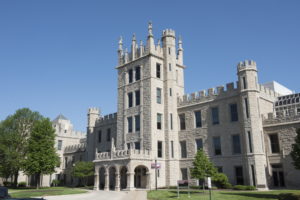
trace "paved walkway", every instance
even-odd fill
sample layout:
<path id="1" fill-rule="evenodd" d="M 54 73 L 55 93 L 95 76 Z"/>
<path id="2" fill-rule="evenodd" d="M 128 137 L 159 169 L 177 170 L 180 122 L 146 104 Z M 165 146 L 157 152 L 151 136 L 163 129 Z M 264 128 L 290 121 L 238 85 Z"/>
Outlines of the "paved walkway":
<path id="1" fill-rule="evenodd" d="M 88 193 L 80 194 L 66 195 L 52 196 L 48 196 L 43 199 L 50 200 L 147 200 L 147 192 L 145 191 L 123 191 L 119 192 L 113 191 L 89 191 Z"/>

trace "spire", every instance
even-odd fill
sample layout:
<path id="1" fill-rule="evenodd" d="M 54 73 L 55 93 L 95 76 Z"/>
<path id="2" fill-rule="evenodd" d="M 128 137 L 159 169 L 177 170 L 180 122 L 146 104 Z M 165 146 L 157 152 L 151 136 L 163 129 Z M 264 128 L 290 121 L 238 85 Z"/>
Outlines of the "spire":
<path id="1" fill-rule="evenodd" d="M 182 38 L 179 34 L 178 44 L 177 59 L 179 64 L 182 65 L 183 65 L 183 53 L 182 42 Z"/>
<path id="2" fill-rule="evenodd" d="M 152 30 L 152 24 L 151 20 L 148 24 L 148 36 L 146 48 L 146 52 L 150 53 L 151 52 L 155 50 L 155 46 L 154 41 Z"/>
<path id="3" fill-rule="evenodd" d="M 144 50 L 143 41 L 141 39 L 140 44 L 139 53 L 140 51 L 139 55 L 140 54 L 139 56 L 142 56 L 144 51 L 142 50 Z"/>
<path id="4" fill-rule="evenodd" d="M 158 39 L 157 44 L 157 46 L 160 46 L 161 45 L 161 41 L 162 40 Z"/>
<path id="5" fill-rule="evenodd" d="M 153 22 L 149 21 L 148 26 L 148 37 L 153 37 L 152 28 L 152 23 Z"/>
<path id="6" fill-rule="evenodd" d="M 178 50 L 182 50 L 181 51 L 183 50 L 182 45 L 182 38 L 180 34 L 178 42 Z"/>
<path id="7" fill-rule="evenodd" d="M 120 36 L 119 41 L 119 46 L 118 50 L 121 51 L 123 50 L 123 41 L 122 36 Z"/>
<path id="8" fill-rule="evenodd" d="M 131 52 L 131 59 L 134 60 L 135 60 L 136 54 L 136 37 L 134 32 L 132 39 Z"/>
<path id="9" fill-rule="evenodd" d="M 136 36 L 134 32 L 132 39 L 132 41 L 136 41 Z"/>
<path id="10" fill-rule="evenodd" d="M 125 63 L 129 62 L 128 61 L 128 51 L 126 47 L 125 52 Z"/>

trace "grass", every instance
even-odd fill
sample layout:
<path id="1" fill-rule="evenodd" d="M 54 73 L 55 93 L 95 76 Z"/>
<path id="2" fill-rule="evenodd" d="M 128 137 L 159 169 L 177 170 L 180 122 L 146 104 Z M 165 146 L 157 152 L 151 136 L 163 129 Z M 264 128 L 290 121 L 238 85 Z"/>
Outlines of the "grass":
<path id="1" fill-rule="evenodd" d="M 59 187 L 51 187 L 49 188 L 42 188 L 37 190 L 37 189 L 28 188 L 14 189 L 9 189 L 9 194 L 14 198 L 26 198 L 35 197 L 50 196 L 61 195 L 76 194 L 85 193 L 88 191 L 86 190 L 77 188 Z"/>
<path id="2" fill-rule="evenodd" d="M 287 190 L 265 191 L 242 191 L 220 190 L 215 190 L 213 191 L 212 192 L 212 200 L 273 200 L 278 199 L 278 195 L 282 193 L 295 193 L 300 194 L 300 191 L 294 190 Z M 192 197 L 188 198 L 188 192 L 186 191 L 181 191 L 180 194 L 180 198 L 177 198 L 177 190 L 159 190 L 157 191 L 152 191 L 148 192 L 148 200 L 172 200 L 176 199 L 183 200 L 209 200 L 209 193 L 207 190 L 204 194 L 202 191 L 194 191 L 196 190 L 191 191 L 191 196 Z"/>

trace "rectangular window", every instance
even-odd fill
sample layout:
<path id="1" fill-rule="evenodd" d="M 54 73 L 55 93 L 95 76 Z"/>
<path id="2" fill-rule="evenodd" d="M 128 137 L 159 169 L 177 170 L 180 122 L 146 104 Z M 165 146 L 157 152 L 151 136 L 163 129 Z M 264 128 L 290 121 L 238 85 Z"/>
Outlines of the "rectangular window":
<path id="1" fill-rule="evenodd" d="M 128 117 L 127 119 L 128 123 L 128 133 L 131 133 L 133 130 L 133 122 L 132 117 Z"/>
<path id="2" fill-rule="evenodd" d="M 196 144 L 197 151 L 201 149 L 203 149 L 203 140 L 201 139 L 197 139 L 195 140 Z"/>
<path id="3" fill-rule="evenodd" d="M 133 93 L 131 92 L 129 93 L 128 94 L 128 106 L 129 108 L 133 106 Z"/>
<path id="4" fill-rule="evenodd" d="M 241 148 L 240 139 L 240 135 L 233 135 L 232 138 L 232 146 L 233 154 L 241 154 Z"/>
<path id="5" fill-rule="evenodd" d="M 186 145 L 186 141 L 180 141 L 181 153 L 181 158 L 187 158 L 187 152 Z"/>
<path id="6" fill-rule="evenodd" d="M 212 117 L 212 124 L 214 125 L 219 124 L 219 111 L 218 107 L 213 107 L 212 109 L 211 107 Z"/>
<path id="7" fill-rule="evenodd" d="M 135 69 L 135 77 L 136 81 L 140 80 L 141 76 L 140 75 L 140 68 L 138 65 Z"/>
<path id="8" fill-rule="evenodd" d="M 136 132 L 140 131 L 140 115 L 136 115 L 135 118 L 135 130 Z"/>
<path id="9" fill-rule="evenodd" d="M 173 116 L 171 112 L 170 115 L 170 129 L 173 130 Z"/>
<path id="10" fill-rule="evenodd" d="M 245 107 L 246 117 L 249 118 L 249 110 L 248 99 L 246 98 L 244 98 Z"/>
<path id="11" fill-rule="evenodd" d="M 160 104 L 161 104 L 161 88 L 157 88 L 156 91 L 157 99 L 157 103 Z"/>
<path id="12" fill-rule="evenodd" d="M 169 46 L 168 50 L 169 56 L 171 53 L 171 48 Z"/>
<path id="13" fill-rule="evenodd" d="M 270 140 L 271 150 L 272 153 L 280 153 L 280 149 L 279 144 L 278 134 L 270 134 L 269 136 Z"/>
<path id="14" fill-rule="evenodd" d="M 169 88 L 169 95 L 172 96 L 172 88 Z"/>
<path id="15" fill-rule="evenodd" d="M 174 158 L 174 143 L 175 142 L 171 141 L 171 157 Z"/>
<path id="16" fill-rule="evenodd" d="M 157 63 L 156 66 L 156 76 L 157 78 L 161 78 L 161 64 Z"/>
<path id="17" fill-rule="evenodd" d="M 109 127 L 107 130 L 107 140 L 108 142 L 111 141 L 111 129 Z"/>
<path id="18" fill-rule="evenodd" d="M 247 89 L 247 86 L 246 77 L 243 77 L 243 89 Z"/>
<path id="19" fill-rule="evenodd" d="M 162 129 L 162 114 L 158 113 L 157 114 L 157 129 L 160 130 Z"/>
<path id="20" fill-rule="evenodd" d="M 127 149 L 131 149 L 131 144 L 129 143 L 127 143 Z"/>
<path id="21" fill-rule="evenodd" d="M 254 165 L 251 165 L 252 178 L 252 182 L 253 186 L 256 186 L 255 171 Z"/>
<path id="22" fill-rule="evenodd" d="M 252 139 L 251 132 L 249 131 L 247 132 L 248 136 L 248 141 L 249 149 L 249 153 L 252 153 L 253 152 L 252 147 Z"/>
<path id="23" fill-rule="evenodd" d="M 135 149 L 140 150 L 140 142 L 135 142 Z"/>
<path id="24" fill-rule="evenodd" d="M 243 171 L 243 167 L 242 166 L 238 166 L 236 167 L 235 168 L 236 183 L 236 185 L 244 185 Z"/>
<path id="25" fill-rule="evenodd" d="M 237 104 L 230 104 L 230 110 L 231 118 L 231 122 L 235 122 L 238 121 L 238 111 Z"/>
<path id="26" fill-rule="evenodd" d="M 62 143 L 63 141 L 62 140 L 58 140 L 58 144 L 57 148 L 58 150 L 62 150 Z"/>
<path id="27" fill-rule="evenodd" d="M 169 71 L 171 71 L 172 70 L 171 63 L 169 63 Z"/>
<path id="28" fill-rule="evenodd" d="M 158 145 L 157 157 L 160 158 L 162 158 L 162 153 L 163 155 L 162 150 L 162 141 L 158 141 L 157 145 Z"/>
<path id="29" fill-rule="evenodd" d="M 131 69 L 128 71 L 129 79 L 129 83 L 132 83 L 133 81 L 133 69 Z"/>
<path id="30" fill-rule="evenodd" d="M 202 127 L 202 124 L 201 111 L 196 111 L 194 112 L 195 120 L 195 127 L 197 128 Z"/>
<path id="31" fill-rule="evenodd" d="M 187 168 L 181 168 L 182 181 L 183 180 L 188 180 L 188 172 Z"/>
<path id="32" fill-rule="evenodd" d="M 221 155 L 222 154 L 221 145 L 221 138 L 219 137 L 214 137 L 213 140 L 214 150 L 214 154 L 217 155 Z"/>
<path id="33" fill-rule="evenodd" d="M 65 168 L 67 168 L 68 164 L 68 157 L 65 157 L 65 161 L 64 165 L 65 163 Z"/>
<path id="34" fill-rule="evenodd" d="M 140 105 L 140 90 L 136 90 L 138 91 L 135 91 L 135 100 L 136 106 Z"/>
<path id="35" fill-rule="evenodd" d="M 185 118 L 185 114 L 181 114 L 179 115 L 180 125 L 180 130 L 185 130 L 186 129 Z"/>
<path id="36" fill-rule="evenodd" d="M 101 143 L 102 139 L 102 132 L 103 131 L 99 130 L 98 135 L 98 143 Z"/>

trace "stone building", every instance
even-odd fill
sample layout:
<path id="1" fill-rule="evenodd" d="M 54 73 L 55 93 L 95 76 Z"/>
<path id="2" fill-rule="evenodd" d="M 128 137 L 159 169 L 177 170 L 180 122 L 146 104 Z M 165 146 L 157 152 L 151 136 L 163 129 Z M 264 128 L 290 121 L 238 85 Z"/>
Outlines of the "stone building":
<path id="1" fill-rule="evenodd" d="M 184 94 L 184 70 L 182 41 L 180 36 L 176 45 L 175 31 L 168 29 L 163 31 L 161 39 L 155 44 L 151 23 L 149 23 L 146 45 L 137 42 L 134 34 L 130 52 L 123 48 L 122 37 L 119 42 L 117 71 L 118 77 L 118 98 L 117 113 L 102 116 L 98 108 L 90 108 L 88 112 L 87 144 L 85 151 L 86 159 L 95 163 L 95 172 L 94 189 L 113 190 L 143 188 L 148 189 L 155 188 L 157 175 L 157 187 L 175 186 L 178 180 L 185 180 L 190 179 L 190 169 L 197 150 L 203 149 L 219 170 L 227 175 L 232 184 L 254 185 L 260 189 L 264 189 L 276 187 L 287 187 L 291 188 L 300 186 L 300 172 L 295 170 L 291 164 L 290 151 L 298 126 L 300 129 L 300 119 L 299 94 L 293 94 L 286 96 L 282 96 L 272 89 L 272 85 L 265 86 L 258 83 L 258 75 L 256 62 L 249 60 L 238 63 L 236 82 L 190 94 Z M 151 167 L 156 160 L 160 167 L 156 172 Z M 286 89 L 280 91 L 287 92 L 291 90 Z"/>

